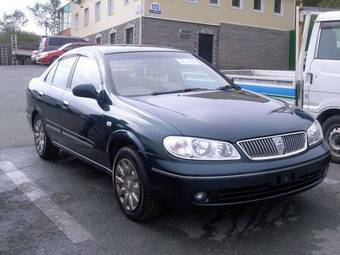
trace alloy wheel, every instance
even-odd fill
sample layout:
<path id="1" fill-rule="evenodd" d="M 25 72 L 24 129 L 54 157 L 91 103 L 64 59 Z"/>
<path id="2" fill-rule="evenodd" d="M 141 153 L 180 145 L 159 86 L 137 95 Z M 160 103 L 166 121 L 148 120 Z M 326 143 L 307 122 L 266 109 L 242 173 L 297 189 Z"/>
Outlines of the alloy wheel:
<path id="1" fill-rule="evenodd" d="M 129 159 L 123 158 L 117 163 L 116 168 L 114 172 L 114 177 L 116 190 L 119 201 L 122 205 L 124 209 L 130 212 L 136 210 L 139 204 L 140 200 L 140 196 L 141 190 L 139 177 L 133 164 Z"/>
<path id="2" fill-rule="evenodd" d="M 328 140 L 331 148 L 331 153 L 338 157 L 340 156 L 340 127 L 335 127 L 329 134 Z"/>
<path id="3" fill-rule="evenodd" d="M 45 148 L 46 140 L 46 136 L 43 125 L 41 118 L 37 119 L 34 125 L 34 137 L 36 148 L 39 154 L 43 154 Z"/>

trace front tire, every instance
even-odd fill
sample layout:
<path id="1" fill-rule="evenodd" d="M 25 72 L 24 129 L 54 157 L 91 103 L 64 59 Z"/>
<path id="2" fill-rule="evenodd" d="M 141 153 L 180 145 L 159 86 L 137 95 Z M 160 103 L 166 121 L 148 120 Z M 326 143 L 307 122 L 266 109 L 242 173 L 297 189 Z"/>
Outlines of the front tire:
<path id="1" fill-rule="evenodd" d="M 324 122 L 322 126 L 323 128 L 324 135 L 327 142 L 330 146 L 332 157 L 332 161 L 338 163 L 340 163 L 340 115 L 336 115 L 336 116 L 331 117 Z"/>
<path id="2" fill-rule="evenodd" d="M 34 119 L 33 127 L 34 139 L 36 150 L 38 154 L 42 159 L 46 160 L 50 160 L 56 158 L 58 155 L 59 149 L 54 145 L 52 143 L 48 137 L 41 117 L 38 113 Z"/>
<path id="3" fill-rule="evenodd" d="M 143 222 L 151 220 L 157 217 L 161 211 L 161 206 L 154 200 L 151 192 L 144 162 L 138 152 L 133 147 L 124 147 L 119 150 L 115 158 L 113 168 L 112 179 L 116 198 L 122 212 L 130 219 L 137 222 Z"/>

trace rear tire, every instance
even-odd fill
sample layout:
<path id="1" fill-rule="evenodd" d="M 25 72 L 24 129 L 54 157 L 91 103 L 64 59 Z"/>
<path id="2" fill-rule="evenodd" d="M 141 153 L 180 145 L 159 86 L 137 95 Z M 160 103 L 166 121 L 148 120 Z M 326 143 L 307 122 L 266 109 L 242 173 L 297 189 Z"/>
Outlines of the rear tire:
<path id="1" fill-rule="evenodd" d="M 33 129 L 35 146 L 38 154 L 42 159 L 46 160 L 50 160 L 55 159 L 58 155 L 59 150 L 50 140 L 46 132 L 41 116 L 38 114 L 34 117 Z"/>
<path id="2" fill-rule="evenodd" d="M 340 115 L 336 115 L 329 118 L 324 122 L 322 126 L 325 138 L 325 139 L 330 146 L 332 157 L 332 161 L 336 163 L 340 163 Z"/>
<path id="3" fill-rule="evenodd" d="M 128 146 L 119 150 L 115 158 L 114 163 L 112 177 L 113 185 L 117 201 L 123 213 L 131 220 L 137 222 L 144 222 L 149 221 L 158 217 L 161 211 L 161 207 L 153 198 L 152 192 L 151 192 L 144 162 L 138 152 L 132 147 Z"/>

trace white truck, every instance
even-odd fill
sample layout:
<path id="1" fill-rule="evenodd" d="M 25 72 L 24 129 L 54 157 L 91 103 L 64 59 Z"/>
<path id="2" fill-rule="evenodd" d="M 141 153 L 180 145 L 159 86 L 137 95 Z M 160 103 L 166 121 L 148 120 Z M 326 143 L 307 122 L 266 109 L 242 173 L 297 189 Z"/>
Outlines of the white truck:
<path id="1" fill-rule="evenodd" d="M 223 71 L 225 74 L 234 79 L 235 82 L 244 88 L 269 95 L 281 97 L 299 106 L 313 115 L 319 121 L 323 128 L 326 141 L 329 143 L 332 154 L 332 158 L 334 162 L 340 163 L 340 11 L 321 13 L 316 19 L 313 28 L 307 52 L 301 50 L 297 68 L 295 72 L 283 71 L 250 70 L 232 71 Z M 307 14 L 305 20 L 305 24 L 301 44 L 301 49 L 306 48 L 308 30 L 312 14 Z"/>

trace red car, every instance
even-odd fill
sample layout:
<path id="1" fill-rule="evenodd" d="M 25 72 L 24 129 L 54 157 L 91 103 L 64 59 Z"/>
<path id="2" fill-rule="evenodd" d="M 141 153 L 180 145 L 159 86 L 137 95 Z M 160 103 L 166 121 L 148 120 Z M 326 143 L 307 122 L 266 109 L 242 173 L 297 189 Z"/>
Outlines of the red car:
<path id="1" fill-rule="evenodd" d="M 76 42 L 74 43 L 69 43 L 62 46 L 56 50 L 48 51 L 39 53 L 37 57 L 36 58 L 36 63 L 38 64 L 49 65 L 53 63 L 57 58 L 66 52 L 70 50 L 75 48 L 93 45 L 93 43 L 87 42 Z"/>

